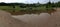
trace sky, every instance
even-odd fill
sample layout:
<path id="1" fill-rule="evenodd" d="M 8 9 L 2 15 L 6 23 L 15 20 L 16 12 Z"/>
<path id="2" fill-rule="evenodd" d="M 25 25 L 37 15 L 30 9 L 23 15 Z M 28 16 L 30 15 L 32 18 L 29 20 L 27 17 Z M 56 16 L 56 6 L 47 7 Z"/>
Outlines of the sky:
<path id="1" fill-rule="evenodd" d="M 47 3 L 49 0 L 0 0 L 0 2 L 11 3 L 16 3 L 14 2 L 19 3 L 37 3 L 38 2 L 43 3 Z M 60 0 L 50 0 L 52 2 L 56 2 L 60 1 Z"/>

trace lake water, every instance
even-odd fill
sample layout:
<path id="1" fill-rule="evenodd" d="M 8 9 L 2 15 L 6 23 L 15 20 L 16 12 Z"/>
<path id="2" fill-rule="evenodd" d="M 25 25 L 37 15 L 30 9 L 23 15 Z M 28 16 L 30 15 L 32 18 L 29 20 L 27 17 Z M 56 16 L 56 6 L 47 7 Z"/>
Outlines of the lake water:
<path id="1" fill-rule="evenodd" d="M 34 19 L 34 21 L 40 19 L 38 20 L 42 20 L 43 18 L 43 20 L 48 18 L 49 16 L 50 18 L 50 14 L 46 13 L 41 13 L 39 14 L 28 14 L 22 15 L 12 16 L 14 17 L 25 22 L 33 21 Z"/>
<path id="2" fill-rule="evenodd" d="M 39 27 L 47 27 L 48 25 L 50 25 L 50 27 L 51 27 L 51 25 L 54 25 L 55 23 L 52 23 L 51 24 L 49 22 L 51 22 L 51 19 L 53 19 L 51 18 L 52 17 L 52 14 L 51 15 L 47 13 L 40 13 L 40 14 L 24 14 L 24 15 L 12 15 L 12 17 L 13 17 L 24 22 L 30 24 L 30 26 L 33 26 L 36 27 L 37 26 L 37 27 L 39 26 Z M 53 22 L 56 22 L 52 20 Z M 54 27 L 54 26 L 52 26 L 52 27 Z M 48 23 L 49 23 L 49 24 Z"/>

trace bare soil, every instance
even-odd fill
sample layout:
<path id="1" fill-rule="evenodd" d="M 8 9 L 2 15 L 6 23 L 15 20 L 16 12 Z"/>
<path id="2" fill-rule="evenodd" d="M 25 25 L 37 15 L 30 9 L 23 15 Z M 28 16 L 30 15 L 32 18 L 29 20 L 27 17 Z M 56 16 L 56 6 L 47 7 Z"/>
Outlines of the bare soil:
<path id="1" fill-rule="evenodd" d="M 11 18 L 11 14 L 7 12 L 3 11 L 0 10 L 0 27 L 26 27 L 26 24 L 28 23 L 25 23 L 20 20 L 16 19 L 12 17 Z"/>
<path id="2" fill-rule="evenodd" d="M 53 13 L 50 15 L 48 13 L 44 13 L 39 15 L 33 15 L 35 14 L 29 15 L 24 15 L 18 17 L 16 16 L 11 17 L 13 16 L 9 13 L 5 11 L 0 10 L 0 27 L 60 27 L 60 8 L 57 8 L 57 11 Z"/>

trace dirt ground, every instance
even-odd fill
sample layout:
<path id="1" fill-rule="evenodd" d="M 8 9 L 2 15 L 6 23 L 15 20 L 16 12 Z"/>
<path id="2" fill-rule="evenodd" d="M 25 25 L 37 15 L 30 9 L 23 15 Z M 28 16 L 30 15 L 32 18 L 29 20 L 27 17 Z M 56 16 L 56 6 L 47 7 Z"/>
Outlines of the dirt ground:
<path id="1" fill-rule="evenodd" d="M 7 12 L 3 11 L 0 10 L 0 27 L 25 27 L 26 25 L 26 23 L 25 23 L 20 20 L 14 19 L 16 18 L 11 17 L 11 14 Z"/>
<path id="2" fill-rule="evenodd" d="M 33 15 L 35 14 L 29 15 L 25 15 L 17 16 L 13 16 L 9 13 L 5 11 L 0 10 L 0 27 L 60 27 L 60 8 L 58 8 L 56 12 L 50 15 L 47 13 L 43 13 L 39 15 Z"/>

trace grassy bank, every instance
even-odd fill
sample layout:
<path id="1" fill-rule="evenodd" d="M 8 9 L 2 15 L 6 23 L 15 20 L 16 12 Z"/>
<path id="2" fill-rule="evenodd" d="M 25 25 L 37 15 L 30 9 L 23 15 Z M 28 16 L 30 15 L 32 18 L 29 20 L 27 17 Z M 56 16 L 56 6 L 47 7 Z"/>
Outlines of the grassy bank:
<path id="1" fill-rule="evenodd" d="M 19 6 L 15 6 L 16 8 L 15 7 L 15 12 L 13 12 L 14 8 L 11 7 L 13 6 L 0 6 L 0 10 L 2 10 L 10 12 L 12 14 L 26 14 L 24 13 L 28 14 L 35 13 L 33 14 L 37 13 L 46 12 L 54 11 L 53 8 L 49 8 L 43 7 L 33 7 L 29 8 L 31 7 L 21 8 Z"/>

